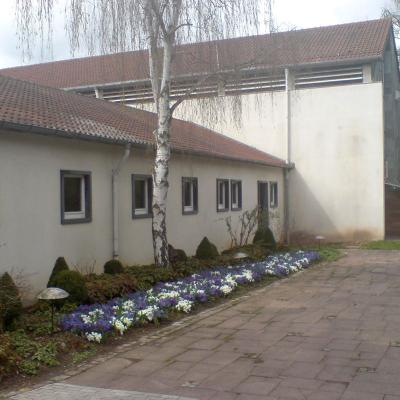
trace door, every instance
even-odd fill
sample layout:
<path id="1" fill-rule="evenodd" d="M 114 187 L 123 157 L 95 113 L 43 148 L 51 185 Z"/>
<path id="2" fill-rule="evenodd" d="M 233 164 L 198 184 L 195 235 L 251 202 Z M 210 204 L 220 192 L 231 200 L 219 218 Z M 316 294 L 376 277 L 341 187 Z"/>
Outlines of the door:
<path id="1" fill-rule="evenodd" d="M 268 208 L 269 204 L 268 203 L 268 182 L 262 181 L 258 181 L 258 197 L 259 219 L 259 228 L 264 229 L 266 229 L 269 225 L 268 216 L 269 218 Z"/>

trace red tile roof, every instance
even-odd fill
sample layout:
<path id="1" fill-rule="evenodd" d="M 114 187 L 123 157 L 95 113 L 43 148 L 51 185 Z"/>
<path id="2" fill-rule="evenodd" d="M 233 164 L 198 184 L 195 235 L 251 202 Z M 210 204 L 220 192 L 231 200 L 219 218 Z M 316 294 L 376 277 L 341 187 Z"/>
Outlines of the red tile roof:
<path id="1" fill-rule="evenodd" d="M 262 35 L 183 45 L 176 48 L 173 71 L 175 76 L 209 72 L 217 67 L 217 52 L 219 65 L 223 68 L 230 68 L 236 64 L 255 60 L 258 66 L 264 68 L 279 68 L 290 66 L 320 63 L 355 61 L 373 58 L 381 58 L 391 29 L 391 19 L 381 19 L 362 22 Z M 67 88 L 148 79 L 148 58 L 147 51 L 136 51 L 110 55 L 82 58 L 0 70 L 1 74 L 60 88 Z"/>
<path id="2" fill-rule="evenodd" d="M 99 100 L 53 88 L 42 86 L 34 83 L 0 75 L 0 128 L 6 128 L 58 135 L 65 137 L 92 139 L 105 142 L 118 143 L 130 143 L 141 145 L 153 146 L 153 132 L 156 126 L 156 115 L 153 113 L 111 103 L 104 100 Z M 252 162 L 278 167 L 286 167 L 285 161 L 195 124 L 176 119 L 172 121 L 171 139 L 173 151 L 241 161 Z"/>

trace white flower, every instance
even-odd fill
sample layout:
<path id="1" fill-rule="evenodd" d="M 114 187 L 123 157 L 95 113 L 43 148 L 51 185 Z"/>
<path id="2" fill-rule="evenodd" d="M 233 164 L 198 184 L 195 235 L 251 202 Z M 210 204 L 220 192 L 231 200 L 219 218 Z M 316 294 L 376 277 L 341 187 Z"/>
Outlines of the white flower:
<path id="1" fill-rule="evenodd" d="M 249 270 L 244 270 L 243 272 L 243 276 L 245 277 L 248 282 L 254 282 L 254 280 L 252 272 Z"/>
<path id="2" fill-rule="evenodd" d="M 102 335 L 101 333 L 93 332 L 86 332 L 86 334 L 85 334 L 88 341 L 96 341 L 94 342 L 100 343 L 102 339 Z"/>
<path id="3" fill-rule="evenodd" d="M 226 295 L 232 292 L 233 290 L 234 289 L 230 286 L 228 285 L 224 285 L 220 287 L 220 290 Z"/>
<path id="4" fill-rule="evenodd" d="M 150 321 L 152 321 L 154 318 L 155 311 L 159 310 L 157 306 L 151 306 L 139 311 L 138 310 L 137 316 L 138 314 L 138 318 L 142 320 L 144 319 Z"/>
<path id="5" fill-rule="evenodd" d="M 180 300 L 175 307 L 176 310 L 186 312 L 184 313 L 188 313 L 190 312 L 193 305 L 193 302 L 192 302 L 188 300 Z"/>
<path id="6" fill-rule="evenodd" d="M 115 328 L 120 334 L 122 336 L 127 328 L 120 320 L 115 319 L 113 323 L 113 325 Z"/>

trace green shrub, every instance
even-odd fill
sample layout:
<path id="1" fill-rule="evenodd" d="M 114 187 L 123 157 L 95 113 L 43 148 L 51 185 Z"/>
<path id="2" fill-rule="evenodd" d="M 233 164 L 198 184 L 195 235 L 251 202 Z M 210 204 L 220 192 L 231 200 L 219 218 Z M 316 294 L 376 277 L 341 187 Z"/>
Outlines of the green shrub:
<path id="1" fill-rule="evenodd" d="M 127 273 L 122 273 L 113 275 L 109 274 L 94 275 L 94 274 L 85 277 L 85 282 L 87 290 L 89 303 L 103 303 L 113 298 L 125 295 L 136 290 L 138 286 L 135 277 Z"/>
<path id="2" fill-rule="evenodd" d="M 4 334 L 5 335 L 0 335 L 0 383 L 7 375 L 14 374 L 17 370 L 18 363 L 21 359 L 15 351 L 13 347 L 10 339 L 8 335 Z"/>
<path id="3" fill-rule="evenodd" d="M 199 259 L 211 259 L 217 257 L 218 257 L 219 254 L 217 249 L 215 245 L 210 242 L 207 237 L 204 237 L 197 248 L 196 253 L 196 257 Z"/>
<path id="4" fill-rule="evenodd" d="M 69 269 L 68 265 L 65 260 L 64 257 L 58 257 L 56 261 L 51 274 L 48 282 L 47 287 L 55 287 L 54 282 L 55 276 L 59 273 L 63 271 L 68 271 Z"/>
<path id="5" fill-rule="evenodd" d="M 9 327 L 14 320 L 21 315 L 22 309 L 22 304 L 20 295 L 18 289 L 13 280 L 11 276 L 6 272 L 0 278 L 0 332 Z"/>
<path id="6" fill-rule="evenodd" d="M 66 300 L 66 301 L 79 304 L 86 303 L 88 299 L 88 295 L 85 283 L 84 277 L 77 271 L 64 270 L 58 273 L 54 278 L 53 283 L 55 287 L 61 288 L 68 292 L 70 295 Z"/>
<path id="7" fill-rule="evenodd" d="M 157 267 L 153 265 L 149 265 L 145 266 L 136 266 L 128 267 L 126 271 L 132 277 L 136 280 L 138 290 L 146 290 L 150 288 L 159 282 L 165 282 L 176 278 L 176 275 L 173 269 L 170 267 L 167 268 Z"/>
<path id="8" fill-rule="evenodd" d="M 169 260 L 171 264 L 175 264 L 178 262 L 184 262 L 187 260 L 187 256 L 184 250 L 180 249 L 176 249 L 171 245 L 169 244 L 168 246 Z"/>
<path id="9" fill-rule="evenodd" d="M 263 229 L 258 228 L 253 239 L 253 243 L 263 245 L 271 249 L 275 249 L 276 247 L 276 242 L 273 234 L 270 228 L 268 227 L 267 227 Z"/>
<path id="10" fill-rule="evenodd" d="M 115 259 L 114 259 L 107 261 L 104 266 L 104 273 L 113 275 L 115 274 L 119 274 L 124 272 L 124 268 L 122 264 L 119 260 Z"/>

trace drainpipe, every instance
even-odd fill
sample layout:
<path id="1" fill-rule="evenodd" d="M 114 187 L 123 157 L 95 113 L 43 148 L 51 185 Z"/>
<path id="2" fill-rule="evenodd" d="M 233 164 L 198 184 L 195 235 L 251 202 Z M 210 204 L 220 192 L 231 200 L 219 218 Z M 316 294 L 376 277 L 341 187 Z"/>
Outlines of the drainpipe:
<path id="1" fill-rule="evenodd" d="M 113 231 L 113 258 L 118 260 L 119 254 L 119 227 L 118 190 L 118 176 L 121 169 L 126 160 L 129 158 L 131 151 L 131 144 L 126 145 L 124 153 L 122 157 L 119 161 L 116 168 L 112 170 L 112 209 Z"/>
<path id="2" fill-rule="evenodd" d="M 290 201 L 289 192 L 289 179 L 290 169 L 292 168 L 291 151 L 291 90 L 294 89 L 294 84 L 293 77 L 291 73 L 287 67 L 285 70 L 285 80 L 286 102 L 286 123 L 287 145 L 287 155 L 286 160 L 288 167 L 284 172 L 284 196 L 285 200 L 284 215 L 284 226 L 285 240 L 287 244 L 290 244 L 290 226 L 289 199 Z"/>

